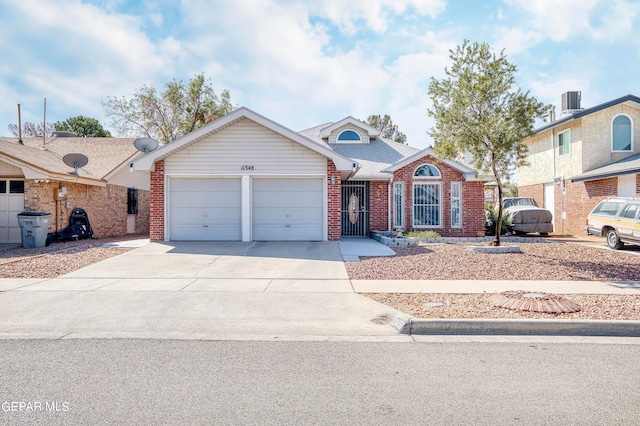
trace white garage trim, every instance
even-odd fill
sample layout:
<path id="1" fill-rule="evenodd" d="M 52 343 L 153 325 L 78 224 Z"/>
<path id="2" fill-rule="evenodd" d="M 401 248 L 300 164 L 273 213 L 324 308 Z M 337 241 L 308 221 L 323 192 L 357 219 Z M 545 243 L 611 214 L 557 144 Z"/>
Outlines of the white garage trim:
<path id="1" fill-rule="evenodd" d="M 24 210 L 24 179 L 20 178 L 0 178 L 0 211 L 0 243 L 21 243 L 22 239 L 20 227 L 17 220 L 17 214 Z"/>
<path id="2" fill-rule="evenodd" d="M 240 208 L 239 212 L 240 230 L 239 236 L 232 240 L 253 241 L 258 239 L 254 234 L 254 214 L 253 205 L 254 199 L 253 195 L 254 181 L 261 179 L 304 180 L 317 180 L 316 185 L 321 186 L 321 190 L 316 191 L 316 201 L 320 207 L 320 224 L 321 234 L 313 234 L 311 240 L 327 241 L 328 231 L 327 177 L 323 175 L 267 175 L 253 176 L 245 175 L 241 176 L 235 175 L 165 175 L 165 218 L 164 222 L 165 230 L 165 241 L 179 241 L 174 239 L 175 231 L 175 222 L 172 218 L 177 212 L 172 206 L 176 199 L 176 195 L 171 193 L 171 181 L 182 179 L 229 179 L 239 181 L 239 200 Z M 280 239 L 283 241 L 310 240 L 303 235 L 297 235 L 289 239 Z M 316 215 L 318 208 L 316 204 Z M 199 239 L 205 241 L 204 237 Z"/>
<path id="3" fill-rule="evenodd" d="M 326 239 L 325 228 L 325 179 L 321 177 L 305 177 L 271 176 L 269 177 L 253 177 L 252 182 L 252 239 L 258 241 L 322 241 Z"/>
<path id="4" fill-rule="evenodd" d="M 168 187 L 168 200 L 166 209 L 168 226 L 168 236 L 170 241 L 239 241 L 242 237 L 241 210 L 241 177 L 172 177 L 167 179 Z"/>

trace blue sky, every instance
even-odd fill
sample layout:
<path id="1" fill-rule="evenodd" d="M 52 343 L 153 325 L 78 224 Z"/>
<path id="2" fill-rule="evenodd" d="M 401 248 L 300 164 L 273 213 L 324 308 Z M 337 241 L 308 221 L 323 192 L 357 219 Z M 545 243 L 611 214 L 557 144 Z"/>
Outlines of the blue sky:
<path id="1" fill-rule="evenodd" d="M 364 119 L 371 114 L 388 114 L 408 137 L 409 144 L 423 149 L 433 143 L 427 133 L 433 124 L 426 114 L 430 101 L 426 92 L 431 77 L 442 78 L 449 62 L 448 53 L 465 39 L 488 43 L 497 51 L 504 49 L 510 61 L 519 67 L 516 75 L 519 86 L 558 109 L 562 92 L 582 91 L 582 107 L 589 107 L 628 94 L 640 95 L 640 0 L 315 0 L 307 1 L 287 0 L 142 0 L 0 0 L 0 135 L 8 136 L 7 124 L 17 122 L 17 103 L 21 104 L 23 121 L 42 122 L 43 98 L 47 97 L 47 122 L 82 115 L 96 118 L 108 128 L 102 105 L 109 95 L 130 97 L 143 84 L 159 88 L 172 79 L 186 81 L 203 71 L 218 92 L 229 88 L 233 104 L 245 106 L 296 131 L 349 116 Z"/>

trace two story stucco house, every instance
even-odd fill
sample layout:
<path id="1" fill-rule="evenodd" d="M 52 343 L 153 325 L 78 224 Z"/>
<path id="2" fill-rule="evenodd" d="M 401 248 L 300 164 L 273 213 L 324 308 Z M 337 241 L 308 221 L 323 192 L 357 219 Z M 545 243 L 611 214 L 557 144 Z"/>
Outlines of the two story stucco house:
<path id="1" fill-rule="evenodd" d="M 528 161 L 530 165 L 518 168 L 518 180 L 519 196 L 534 197 L 539 204 L 553 212 L 555 234 L 583 235 L 586 217 L 599 201 L 610 196 L 640 196 L 640 148 L 634 141 L 640 139 L 640 97 L 627 95 L 590 108 L 571 110 L 567 115 L 536 130 L 536 135 L 522 142 L 529 148 Z"/>
<path id="2" fill-rule="evenodd" d="M 368 236 L 372 230 L 385 231 L 395 229 L 429 229 L 445 236 L 476 236 L 484 231 L 483 198 L 483 178 L 472 169 L 458 162 L 438 159 L 431 149 L 422 150 L 381 138 L 378 130 L 352 117 L 296 132 L 247 108 L 242 107 L 196 130 L 133 161 L 131 168 L 150 173 L 150 237 L 152 241 L 333 241 L 345 236 Z"/>

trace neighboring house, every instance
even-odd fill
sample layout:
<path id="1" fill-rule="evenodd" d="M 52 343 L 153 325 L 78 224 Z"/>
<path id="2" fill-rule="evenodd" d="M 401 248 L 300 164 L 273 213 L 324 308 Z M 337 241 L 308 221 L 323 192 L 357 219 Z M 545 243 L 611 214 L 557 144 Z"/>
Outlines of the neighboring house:
<path id="1" fill-rule="evenodd" d="M 583 235 L 586 217 L 599 201 L 609 196 L 640 196 L 640 147 L 634 142 L 640 138 L 640 97 L 628 95 L 588 109 L 580 109 L 578 105 L 563 105 L 563 109 L 568 109 L 569 115 L 537 129 L 535 135 L 523 142 L 529 149 L 528 159 L 529 165 L 518 169 L 519 196 L 532 197 L 554 214 L 554 226 L 556 234 Z M 563 101 L 572 95 L 580 92 L 569 92 L 563 96 Z"/>
<path id="2" fill-rule="evenodd" d="M 41 139 L 24 139 L 21 144 L 17 138 L 0 137 L 0 243 L 21 243 L 21 231 L 17 221 L 17 214 L 23 211 L 36 211 L 52 213 L 48 233 L 69 226 L 69 216 L 74 208 L 78 207 L 86 210 L 94 235 L 100 237 L 123 235 L 130 233 L 147 233 L 149 228 L 149 187 L 148 174 L 130 171 L 130 162 L 142 154 L 133 145 L 134 139 L 66 137 L 52 137 L 45 141 Z M 75 170 L 63 162 L 63 156 L 72 153 L 84 154 L 88 159 L 88 164 L 77 169 L 77 175 L 69 173 Z"/>
<path id="3" fill-rule="evenodd" d="M 132 168 L 151 172 L 151 215 L 150 236 L 153 241 L 206 240 L 252 241 L 339 240 L 341 236 L 367 236 L 372 230 L 411 229 L 430 229 L 447 236 L 475 236 L 484 231 L 483 199 L 483 183 L 474 170 L 454 161 L 439 161 L 431 149 L 420 150 L 378 137 L 379 131 L 351 117 L 297 133 L 244 107 L 236 110 L 134 161 Z"/>

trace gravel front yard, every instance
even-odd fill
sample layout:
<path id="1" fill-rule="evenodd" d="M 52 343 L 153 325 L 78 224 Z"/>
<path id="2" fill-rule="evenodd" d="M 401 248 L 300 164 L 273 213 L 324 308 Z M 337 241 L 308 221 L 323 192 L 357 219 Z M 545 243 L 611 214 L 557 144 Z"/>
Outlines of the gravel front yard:
<path id="1" fill-rule="evenodd" d="M 464 244 L 434 244 L 415 247 L 399 247 L 393 248 L 397 255 L 393 257 L 362 258 L 360 262 L 347 262 L 346 266 L 350 279 L 421 279 L 444 280 L 569 280 L 640 281 L 640 258 L 636 247 L 625 252 L 572 243 L 520 243 L 522 253 L 504 254 L 487 254 L 469 251 Z M 581 312 L 560 315 L 519 311 L 496 307 L 487 302 L 494 294 L 365 294 L 370 298 L 395 308 L 417 318 L 504 318 L 620 320 L 640 320 L 640 296 L 622 295 L 565 295 L 564 297 L 581 305 Z M 430 307 L 430 301 L 444 304 L 439 307 Z"/>
<path id="2" fill-rule="evenodd" d="M 0 278 L 54 278 L 74 271 L 97 262 L 134 249 L 133 248 L 119 247 L 100 248 L 102 245 L 114 242 L 145 238 L 149 236 L 139 235 L 130 235 L 125 237 L 119 237 L 81 240 L 62 243 L 56 243 L 40 248 L 15 248 L 0 250 Z"/>
<path id="3" fill-rule="evenodd" d="M 572 243 L 526 243 L 520 245 L 521 253 L 490 254 L 474 252 L 467 249 L 465 244 L 432 244 L 414 247 L 394 247 L 397 256 L 388 257 L 362 258 L 360 262 L 347 262 L 346 266 L 350 279 L 393 279 L 470 280 L 577 280 L 640 281 L 640 255 Z"/>

